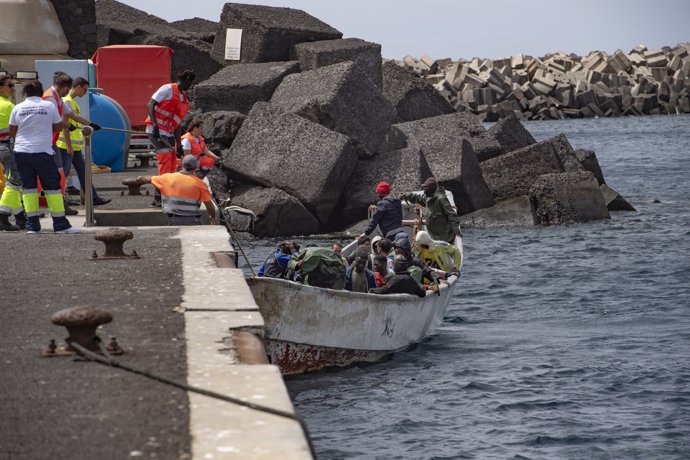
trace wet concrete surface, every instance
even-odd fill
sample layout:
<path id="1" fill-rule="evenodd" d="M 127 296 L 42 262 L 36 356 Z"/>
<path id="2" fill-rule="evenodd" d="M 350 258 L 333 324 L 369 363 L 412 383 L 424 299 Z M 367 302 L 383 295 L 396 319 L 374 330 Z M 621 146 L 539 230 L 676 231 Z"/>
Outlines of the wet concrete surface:
<path id="1" fill-rule="evenodd" d="M 71 358 L 42 358 L 41 353 L 52 337 L 60 344 L 67 335 L 66 330 L 51 323 L 50 318 L 57 310 L 83 305 L 105 308 L 113 314 L 114 321 L 99 328 L 98 334 L 104 341 L 115 335 L 125 354 L 116 358 L 124 364 L 182 382 L 186 380 L 186 358 L 184 316 L 174 310 L 180 305 L 183 291 L 180 240 L 176 239 L 177 228 L 133 229 L 135 238 L 124 244 L 125 253 L 136 250 L 142 258 L 133 260 L 90 260 L 93 251 L 103 254 L 104 244 L 94 240 L 92 233 L 57 235 L 48 230 L 39 235 L 28 235 L 23 232 L 0 232 L 0 251 L 3 263 L 3 279 L 0 297 L 0 440 L 0 459 L 122 459 L 135 458 L 190 459 L 189 402 L 185 392 L 125 371 Z"/>

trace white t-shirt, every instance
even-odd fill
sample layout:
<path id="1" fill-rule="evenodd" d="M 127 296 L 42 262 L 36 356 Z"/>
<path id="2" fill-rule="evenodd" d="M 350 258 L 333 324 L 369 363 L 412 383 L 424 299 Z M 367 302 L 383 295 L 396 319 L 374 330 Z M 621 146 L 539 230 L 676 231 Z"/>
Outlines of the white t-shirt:
<path id="1" fill-rule="evenodd" d="M 185 151 L 191 150 L 192 148 L 191 140 L 188 138 L 182 138 L 181 142 L 182 148 Z M 199 137 L 194 137 L 194 138 L 198 144 L 200 141 Z"/>
<path id="2" fill-rule="evenodd" d="M 53 139 L 53 124 L 60 123 L 62 120 L 54 104 L 39 97 L 29 97 L 23 102 L 15 106 L 11 113 L 9 124 L 18 128 L 14 147 L 16 152 L 29 153 L 46 153 L 53 155 L 54 153 L 52 149 Z"/>
<path id="3" fill-rule="evenodd" d="M 151 99 L 155 100 L 156 102 L 160 103 L 164 101 L 172 99 L 173 95 L 173 90 L 171 84 L 165 84 L 158 89 L 152 96 Z M 172 133 L 165 131 L 159 127 L 159 131 L 161 135 L 170 137 L 174 137 L 174 133 Z M 185 96 L 182 91 L 179 91 L 179 98 L 181 102 L 185 102 Z M 147 133 L 153 133 L 153 125 L 147 125 L 146 130 Z"/>

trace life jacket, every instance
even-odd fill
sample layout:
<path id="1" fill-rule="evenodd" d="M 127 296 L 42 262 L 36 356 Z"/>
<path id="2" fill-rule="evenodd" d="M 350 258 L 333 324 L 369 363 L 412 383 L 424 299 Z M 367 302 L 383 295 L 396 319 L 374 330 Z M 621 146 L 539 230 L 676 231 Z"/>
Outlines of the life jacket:
<path id="1" fill-rule="evenodd" d="M 51 98 L 55 101 L 58 110 L 58 114 L 62 117 L 63 113 L 64 103 L 62 99 L 57 92 L 54 87 L 51 86 L 49 89 L 44 92 L 42 99 L 45 100 L 50 100 Z M 52 143 L 55 145 L 59 137 L 60 133 L 58 132 L 53 132 L 53 136 Z"/>
<path id="2" fill-rule="evenodd" d="M 288 269 L 281 267 L 274 252 L 267 258 L 264 264 L 263 275 L 264 277 L 277 278 L 284 278 L 286 273 Z"/>
<path id="3" fill-rule="evenodd" d="M 78 129 L 75 129 L 69 132 L 72 147 L 74 151 L 81 151 L 84 145 L 84 137 L 81 129 L 82 125 L 74 120 L 70 119 L 68 123 Z M 80 116 L 80 106 L 69 94 L 63 98 L 63 102 L 69 103 L 73 112 Z M 57 148 L 66 149 L 68 147 L 62 130 L 56 143 Z"/>
<path id="4" fill-rule="evenodd" d="M 199 158 L 204 151 L 206 146 L 204 138 L 201 136 L 199 136 L 199 140 L 198 142 L 190 132 L 186 132 L 180 139 L 189 139 L 191 146 L 191 154 L 198 158 Z"/>
<path id="5" fill-rule="evenodd" d="M 173 93 L 172 98 L 158 103 L 154 108 L 156 120 L 159 129 L 171 133 L 173 133 L 189 110 L 189 103 L 185 94 L 183 92 L 184 101 L 180 101 L 180 92 L 177 83 L 170 83 Z M 152 126 L 152 121 L 148 115 L 144 123 Z"/>

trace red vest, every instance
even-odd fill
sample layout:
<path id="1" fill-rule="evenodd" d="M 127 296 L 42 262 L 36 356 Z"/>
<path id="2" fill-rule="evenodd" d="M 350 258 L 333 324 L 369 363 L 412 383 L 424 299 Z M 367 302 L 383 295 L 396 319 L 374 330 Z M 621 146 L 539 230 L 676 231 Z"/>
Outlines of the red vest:
<path id="1" fill-rule="evenodd" d="M 176 83 L 170 83 L 173 93 L 172 98 L 158 103 L 154 108 L 155 115 L 157 123 L 160 129 L 169 133 L 173 133 L 189 110 L 189 103 L 185 94 L 185 100 L 180 102 L 180 92 Z M 153 123 L 149 116 L 143 123 L 151 125 Z"/>
<path id="2" fill-rule="evenodd" d="M 44 92 L 42 99 L 45 100 L 49 100 L 52 98 L 56 101 L 59 115 L 62 117 L 63 112 L 63 108 L 64 102 L 55 89 L 51 86 L 49 89 Z M 53 138 L 52 142 L 54 146 L 60 136 L 60 132 L 53 132 Z"/>
<path id="3" fill-rule="evenodd" d="M 197 142 L 193 135 L 189 131 L 180 138 L 183 139 L 189 139 L 191 146 L 191 154 L 198 158 L 204 151 L 206 146 L 204 138 L 201 136 L 199 136 L 199 142 Z"/>

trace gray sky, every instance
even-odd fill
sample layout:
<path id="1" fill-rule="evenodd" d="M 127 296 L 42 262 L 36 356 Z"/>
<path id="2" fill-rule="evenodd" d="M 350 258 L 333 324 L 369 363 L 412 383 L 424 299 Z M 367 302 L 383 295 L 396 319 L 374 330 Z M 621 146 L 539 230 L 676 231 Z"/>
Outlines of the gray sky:
<path id="1" fill-rule="evenodd" d="M 249 3 L 301 9 L 341 31 L 345 37 L 355 37 L 381 44 L 383 57 L 401 59 L 406 53 L 418 58 L 424 52 L 435 58 L 450 57 L 454 59 L 477 57 L 496 58 L 520 52 L 537 56 L 556 51 L 573 52 L 582 56 L 595 49 L 613 53 L 618 48 L 626 52 L 642 43 L 650 49 L 690 41 L 690 0 L 438 0 L 345 0 L 336 2 L 324 0 L 256 0 Z M 218 22 L 224 1 L 218 0 L 118 0 L 170 21 L 198 16 Z"/>

